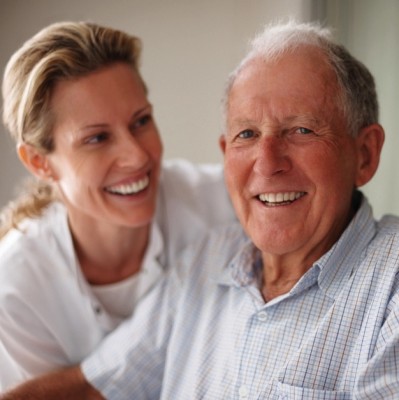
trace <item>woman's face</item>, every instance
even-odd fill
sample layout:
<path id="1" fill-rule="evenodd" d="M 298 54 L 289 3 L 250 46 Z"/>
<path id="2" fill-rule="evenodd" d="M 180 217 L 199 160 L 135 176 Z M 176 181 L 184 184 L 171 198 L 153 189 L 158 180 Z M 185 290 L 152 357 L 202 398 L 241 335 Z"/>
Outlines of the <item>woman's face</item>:
<path id="1" fill-rule="evenodd" d="M 58 186 L 71 218 L 76 221 L 93 221 L 128 227 L 140 227 L 148 224 L 154 216 L 162 152 L 162 144 L 152 114 L 152 108 L 147 98 L 144 87 L 137 74 L 128 64 L 117 63 L 77 79 L 58 82 L 52 96 L 52 110 L 55 116 L 54 137 L 55 150 L 46 156 L 52 175 Z"/>

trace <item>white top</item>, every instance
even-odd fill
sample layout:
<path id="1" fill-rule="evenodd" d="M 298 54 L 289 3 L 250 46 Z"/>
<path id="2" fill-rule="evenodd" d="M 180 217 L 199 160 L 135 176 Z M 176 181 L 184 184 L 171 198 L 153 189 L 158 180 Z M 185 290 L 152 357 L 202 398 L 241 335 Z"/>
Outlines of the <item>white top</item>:
<path id="1" fill-rule="evenodd" d="M 153 286 L 163 275 L 164 269 L 157 260 L 160 258 L 163 250 L 163 242 L 161 233 L 157 224 L 153 224 L 150 235 L 150 239 L 140 272 L 119 282 L 106 285 L 92 285 L 91 288 L 94 294 L 103 308 L 114 317 L 123 319 L 131 315 L 137 303 Z"/>
<path id="2" fill-rule="evenodd" d="M 41 218 L 24 222 L 22 231 L 13 229 L 0 241 L 0 361 L 0 392 L 20 381 L 60 367 L 77 363 L 95 349 L 103 338 L 118 325 L 129 310 L 117 306 L 113 310 L 109 302 L 109 296 L 119 296 L 115 301 L 123 303 L 129 294 L 127 290 L 119 290 L 125 283 L 92 288 L 84 278 L 77 261 L 68 225 L 65 208 L 59 203 L 52 204 Z M 151 243 L 147 251 L 141 273 L 130 282 L 126 282 L 126 286 L 135 290 L 130 297 L 131 309 L 159 277 L 165 266 L 173 267 L 177 254 L 191 241 L 212 227 L 234 220 L 235 216 L 224 187 L 222 169 L 220 165 L 195 166 L 185 161 L 178 160 L 165 162 L 161 178 L 156 218 L 151 231 Z"/>

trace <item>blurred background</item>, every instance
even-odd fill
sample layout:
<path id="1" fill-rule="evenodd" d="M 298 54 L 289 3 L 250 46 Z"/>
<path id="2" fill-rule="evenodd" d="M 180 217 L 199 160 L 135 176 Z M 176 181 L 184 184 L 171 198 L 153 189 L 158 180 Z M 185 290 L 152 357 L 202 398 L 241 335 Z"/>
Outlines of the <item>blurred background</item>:
<path id="1" fill-rule="evenodd" d="M 244 54 L 249 40 L 268 22 L 293 17 L 301 21 L 317 20 L 334 28 L 336 37 L 359 59 L 367 65 L 376 78 L 381 110 L 381 122 L 386 131 L 386 140 L 379 170 L 375 178 L 363 189 L 370 199 L 377 216 L 387 213 L 399 213 L 399 164 L 396 159 L 399 148 L 396 115 L 399 111 L 398 103 L 399 93 L 399 0 L 149 0 L 0 0 L 0 71 L 2 75 L 9 57 L 27 39 L 43 27 L 53 22 L 67 20 L 88 20 L 121 29 L 140 37 L 143 41 L 142 72 L 150 90 L 150 100 L 154 104 L 155 116 L 165 144 L 165 158 L 184 157 L 196 162 L 221 162 L 222 158 L 218 146 L 218 138 L 221 132 L 221 110 L 220 103 L 226 78 Z M 0 125 L 0 208 L 14 197 L 21 179 L 27 175 L 16 156 L 15 147 L 4 128 Z"/>

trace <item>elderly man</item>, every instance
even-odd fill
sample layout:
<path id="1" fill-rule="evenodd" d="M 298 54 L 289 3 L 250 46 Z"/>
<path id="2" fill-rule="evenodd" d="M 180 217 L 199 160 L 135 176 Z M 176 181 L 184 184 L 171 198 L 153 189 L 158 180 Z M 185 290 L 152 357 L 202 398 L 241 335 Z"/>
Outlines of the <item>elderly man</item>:
<path id="1" fill-rule="evenodd" d="M 225 159 L 225 173 L 228 189 L 241 224 L 230 226 L 209 235 L 182 255 L 181 264 L 145 298 L 134 317 L 106 340 L 102 347 L 77 368 L 61 373 L 52 389 L 49 378 L 26 385 L 25 390 L 45 388 L 40 398 L 51 398 L 51 389 L 57 398 L 102 398 L 83 379 L 83 375 L 106 398 L 115 399 L 399 399 L 399 393 L 399 219 L 387 216 L 377 223 L 366 199 L 358 189 L 372 178 L 378 165 L 385 132 L 378 123 L 378 108 L 373 79 L 368 70 L 343 48 L 332 41 L 328 32 L 314 25 L 292 23 L 269 27 L 253 41 L 252 49 L 230 78 L 225 100 L 226 130 L 220 141 Z M 69 389 L 73 394 L 57 393 L 57 386 Z"/>

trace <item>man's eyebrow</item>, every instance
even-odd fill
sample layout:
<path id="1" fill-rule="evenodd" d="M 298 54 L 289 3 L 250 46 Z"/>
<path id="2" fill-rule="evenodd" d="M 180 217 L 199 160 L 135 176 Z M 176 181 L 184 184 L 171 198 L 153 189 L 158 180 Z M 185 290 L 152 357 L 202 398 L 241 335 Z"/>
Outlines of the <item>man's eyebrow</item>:
<path id="1" fill-rule="evenodd" d="M 316 118 L 312 115 L 303 114 L 301 115 L 292 115 L 287 117 L 282 120 L 286 122 L 290 122 L 303 121 L 309 123 L 318 124 L 320 123 L 320 119 Z"/>
<path id="2" fill-rule="evenodd" d="M 257 122 L 253 119 L 245 118 L 239 118 L 235 119 L 232 119 L 231 122 L 232 123 L 240 125 L 250 125 L 255 123 Z"/>
<path id="3" fill-rule="evenodd" d="M 290 122 L 301 121 L 301 120 L 309 122 L 318 123 L 320 122 L 320 120 L 312 116 L 302 115 L 292 115 L 280 119 L 276 118 L 273 118 L 273 121 L 278 121 L 283 123 Z M 239 118 L 235 119 L 231 119 L 231 123 L 244 125 L 249 124 L 249 125 L 254 124 L 262 123 L 262 121 L 254 120 L 256 119 L 244 118 Z"/>

